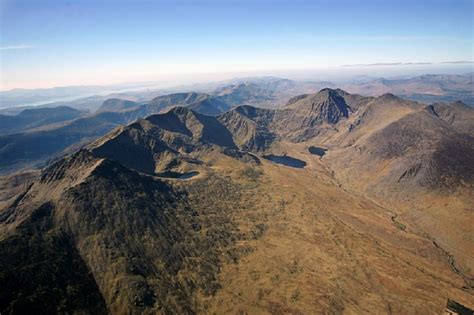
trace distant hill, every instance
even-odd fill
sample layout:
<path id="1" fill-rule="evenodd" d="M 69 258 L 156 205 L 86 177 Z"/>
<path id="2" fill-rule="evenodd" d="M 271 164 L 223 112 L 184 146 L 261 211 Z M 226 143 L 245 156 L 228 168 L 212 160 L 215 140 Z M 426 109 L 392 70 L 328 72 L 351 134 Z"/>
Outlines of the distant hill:
<path id="1" fill-rule="evenodd" d="M 258 104 L 267 103 L 274 100 L 273 96 L 270 90 L 263 88 L 256 84 L 250 83 L 240 83 L 240 84 L 225 86 L 214 91 L 213 95 L 232 106 L 247 104 L 258 105 Z"/>
<path id="2" fill-rule="evenodd" d="M 139 104 L 135 102 L 127 100 L 115 98 L 111 98 L 104 101 L 100 108 L 96 111 L 101 112 L 118 112 L 139 106 Z"/>
<path id="3" fill-rule="evenodd" d="M 193 103 L 187 106 L 190 109 L 196 112 L 207 115 L 213 116 L 217 116 L 222 113 L 230 109 L 231 107 L 230 105 L 216 98 L 210 97 L 207 98 Z"/>
<path id="4" fill-rule="evenodd" d="M 215 116 L 229 109 L 230 105 L 223 101 L 211 96 L 207 94 L 201 93 L 189 92 L 191 93 L 176 93 L 157 97 L 152 100 L 146 105 L 153 107 L 159 108 L 163 110 L 169 109 L 173 107 L 180 106 L 186 106 L 200 113 Z"/>
<path id="5" fill-rule="evenodd" d="M 426 103 L 439 102 L 451 102 L 459 100 L 467 104 L 474 106 L 474 85 L 472 73 L 468 74 L 460 75 L 431 74 L 399 79 L 390 79 L 382 78 L 362 81 L 351 84 L 342 85 L 343 88 L 350 92 L 364 95 L 377 96 L 386 93 L 392 93 L 402 97 Z"/>
<path id="6" fill-rule="evenodd" d="M 19 132 L 24 130 L 31 129 L 55 123 L 57 123 L 74 119 L 84 114 L 84 113 L 69 107 L 61 106 L 62 107 L 48 108 L 39 108 L 27 109 L 14 116 L 0 115 L 0 134 L 6 134 Z"/>
<path id="7" fill-rule="evenodd" d="M 175 93 L 167 95 L 159 96 L 151 100 L 148 105 L 158 107 L 162 109 L 168 108 L 172 106 L 182 106 L 198 102 L 205 99 L 209 97 L 208 95 L 203 93 L 188 92 L 186 93 Z"/>
<path id="8" fill-rule="evenodd" d="M 317 82 L 297 81 L 286 79 L 270 77 L 263 77 L 261 78 L 250 78 L 238 80 L 231 84 L 222 86 L 212 91 L 210 94 L 232 106 L 245 105 L 250 105 L 259 107 L 274 108 L 278 108 L 286 104 L 291 97 L 305 93 L 314 93 L 324 87 L 335 86 L 331 83 L 327 82 Z"/>
<path id="9" fill-rule="evenodd" d="M 35 120 L 35 127 L 42 127 L 27 132 L 22 129 L 18 129 L 9 135 L 0 136 L 0 172 L 8 172 L 43 163 L 59 154 L 72 150 L 105 134 L 118 126 L 129 124 L 135 120 L 166 111 L 177 106 L 188 106 L 198 112 L 213 115 L 217 115 L 230 108 L 226 104 L 208 95 L 190 92 L 173 94 L 157 97 L 145 104 L 141 104 L 119 99 L 106 100 L 102 106 L 104 110 L 97 113 L 59 124 L 52 124 L 54 120 L 59 121 L 60 114 L 64 109 L 48 109 L 28 110 L 26 117 L 32 117 L 31 112 L 45 113 L 51 112 L 56 113 L 42 122 Z M 13 121 L 15 116 L 0 116 L 7 121 Z M 108 109 L 112 111 L 104 111 Z"/>
<path id="10" fill-rule="evenodd" d="M 43 163 L 47 160 L 54 157 L 70 147 L 73 151 L 75 145 L 80 146 L 101 136 L 118 126 L 130 123 L 123 114 L 119 113 L 104 112 L 95 115 L 77 119 L 62 125 L 47 129 L 0 136 L 0 170 L 4 172 L 33 166 L 39 163 Z"/>

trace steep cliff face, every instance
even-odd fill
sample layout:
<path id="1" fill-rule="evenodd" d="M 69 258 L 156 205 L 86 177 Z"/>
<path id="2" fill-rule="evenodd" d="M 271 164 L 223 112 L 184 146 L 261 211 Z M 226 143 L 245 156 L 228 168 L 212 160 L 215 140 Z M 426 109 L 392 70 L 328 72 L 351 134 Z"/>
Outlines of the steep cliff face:
<path id="1" fill-rule="evenodd" d="M 218 117 L 219 121 L 226 127 L 233 136 L 233 140 L 237 146 L 241 149 L 249 151 L 261 151 L 270 147 L 277 138 L 277 135 L 270 131 L 275 113 L 273 110 L 261 109 L 250 106 L 240 106 L 223 114 Z"/>

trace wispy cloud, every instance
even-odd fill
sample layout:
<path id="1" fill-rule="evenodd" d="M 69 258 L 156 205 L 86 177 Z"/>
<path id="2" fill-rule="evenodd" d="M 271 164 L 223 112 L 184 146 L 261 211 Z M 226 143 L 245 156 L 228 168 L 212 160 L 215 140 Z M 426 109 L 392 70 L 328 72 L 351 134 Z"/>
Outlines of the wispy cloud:
<path id="1" fill-rule="evenodd" d="M 19 45 L 14 45 L 0 46 L 0 50 L 12 50 L 25 49 L 29 49 L 33 48 L 33 46 L 24 44 L 17 44 Z"/>
<path id="2" fill-rule="evenodd" d="M 361 67 L 382 66 L 397 66 L 418 65 L 425 65 L 446 64 L 473 64 L 474 62 L 474 61 L 462 60 L 458 61 L 448 61 L 436 63 L 430 62 L 394 62 L 380 63 L 358 64 L 349 64 L 343 65 L 340 67 Z"/>
<path id="3" fill-rule="evenodd" d="M 449 61 L 441 62 L 441 64 L 473 64 L 474 62 L 474 61 L 464 60 L 460 60 L 456 61 Z"/>
<path id="4" fill-rule="evenodd" d="M 352 64 L 342 65 L 342 67 L 346 67 L 365 66 L 395 66 L 414 65 L 430 65 L 434 63 L 428 62 L 410 62 L 406 63 L 398 62 L 393 62 L 391 63 L 380 63 L 360 64 Z"/>
<path id="5" fill-rule="evenodd" d="M 434 41 L 432 40 L 438 41 L 442 40 L 445 41 L 449 40 L 450 41 L 456 41 L 467 40 L 460 37 L 436 36 L 426 36 L 404 35 L 370 35 L 366 36 L 350 35 L 344 35 L 342 36 L 336 35 L 334 36 L 313 36 L 312 38 L 317 40 L 332 41 L 350 40 L 371 41 Z"/>

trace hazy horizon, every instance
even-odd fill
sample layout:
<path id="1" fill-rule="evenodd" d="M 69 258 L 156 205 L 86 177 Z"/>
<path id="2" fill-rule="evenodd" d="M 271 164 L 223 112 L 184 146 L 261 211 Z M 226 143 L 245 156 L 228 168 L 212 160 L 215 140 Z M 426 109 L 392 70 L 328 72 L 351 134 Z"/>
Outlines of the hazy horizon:
<path id="1" fill-rule="evenodd" d="M 451 65 L 432 64 L 428 65 L 399 65 L 381 66 L 377 65 L 363 66 L 353 66 L 349 67 L 343 66 L 329 68 L 298 70 L 272 70 L 261 72 L 257 71 L 253 72 L 209 73 L 183 74 L 171 76 L 151 76 L 148 80 L 124 81 L 115 81 L 99 83 L 92 80 L 79 84 L 42 85 L 27 87 L 17 87 L 9 89 L 2 89 L 0 92 L 10 92 L 16 90 L 30 90 L 75 87 L 85 87 L 94 86 L 106 88 L 113 88 L 112 92 L 123 91 L 133 91 L 134 89 L 157 88 L 172 88 L 182 85 L 190 85 L 204 83 L 214 83 L 237 79 L 242 79 L 256 77 L 274 77 L 278 78 L 302 81 L 327 81 L 333 83 L 339 83 L 353 80 L 362 77 L 380 78 L 393 79 L 405 77 L 413 77 L 423 75 L 464 75 L 474 72 L 473 64 L 469 63 L 461 63 L 463 64 Z"/>
<path id="2" fill-rule="evenodd" d="M 1 91 L 19 88 L 42 88 L 77 85 L 107 85 L 128 82 L 159 81 L 185 81 L 218 80 L 251 75 L 271 75 L 303 79 L 326 79 L 356 75 L 396 76 L 429 73 L 460 73 L 472 71 L 472 1 L 459 1 L 455 7 L 448 1 L 434 1 L 428 4 L 422 1 L 343 1 L 336 3 L 321 0 L 308 3 L 301 1 L 206 1 L 195 4 L 190 1 L 71 1 L 64 3 L 53 1 L 6 0 L 1 2 L 0 9 L 1 20 L 0 59 L 2 76 L 0 84 Z"/>

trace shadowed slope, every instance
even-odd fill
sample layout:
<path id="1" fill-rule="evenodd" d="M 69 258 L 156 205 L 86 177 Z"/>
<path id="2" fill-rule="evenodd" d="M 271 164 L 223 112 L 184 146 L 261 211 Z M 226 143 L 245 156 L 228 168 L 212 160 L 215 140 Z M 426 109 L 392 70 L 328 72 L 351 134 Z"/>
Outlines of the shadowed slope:
<path id="1" fill-rule="evenodd" d="M 90 146 L 95 156 L 112 158 L 133 169 L 150 174 L 166 170 L 167 165 L 174 162 L 178 157 L 179 153 L 188 153 L 212 146 L 235 148 L 231 135 L 219 122 L 216 118 L 198 114 L 184 107 L 177 107 L 164 114 L 154 115 L 125 127 L 120 128 L 105 138 L 98 141 Z"/>
<path id="2" fill-rule="evenodd" d="M 100 314 L 108 314 L 105 302 L 89 269 L 73 244 L 73 238 L 65 232 L 54 228 L 54 205 L 46 203 L 34 211 L 31 217 L 20 226 L 16 234 L 0 242 L 0 277 L 2 284 L 0 291 L 0 310 L 10 314 L 45 313 L 67 313 L 82 312 Z"/>
<path id="3" fill-rule="evenodd" d="M 24 130 L 36 128 L 50 124 L 57 123 L 74 119 L 85 114 L 82 112 L 66 106 L 60 106 L 53 108 L 49 108 L 27 109 L 14 116 L 0 115 L 0 134 L 8 134 L 17 133 Z"/>
<path id="4" fill-rule="evenodd" d="M 215 98 L 210 97 L 205 99 L 191 104 L 187 106 L 190 109 L 201 114 L 212 116 L 217 116 L 222 113 L 230 109 L 230 106 L 223 102 Z"/>

